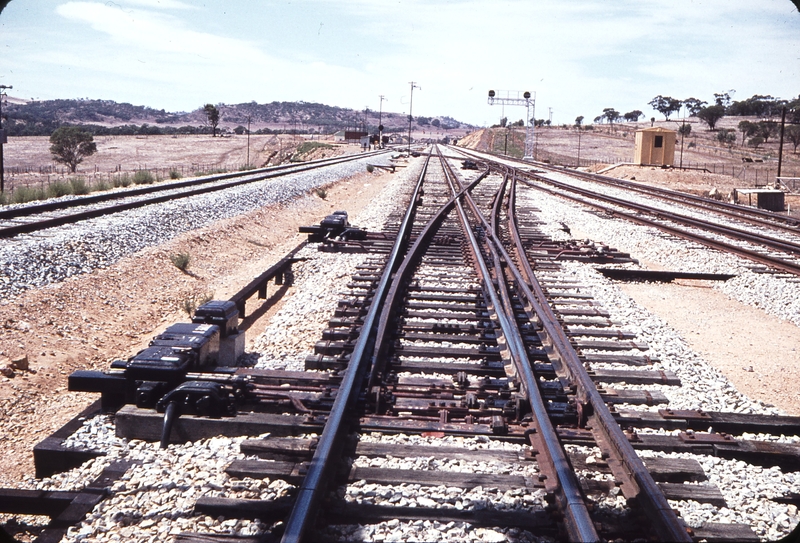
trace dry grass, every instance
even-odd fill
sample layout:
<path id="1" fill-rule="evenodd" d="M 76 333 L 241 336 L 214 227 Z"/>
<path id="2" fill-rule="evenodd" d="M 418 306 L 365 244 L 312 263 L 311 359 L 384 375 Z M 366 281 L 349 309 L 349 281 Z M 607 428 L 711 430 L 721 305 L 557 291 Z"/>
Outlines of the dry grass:
<path id="1" fill-rule="evenodd" d="M 98 151 L 79 165 L 77 174 L 70 174 L 60 165 L 54 165 L 49 149 L 50 143 L 48 137 L 10 137 L 4 148 L 4 159 L 6 170 L 6 187 L 11 189 L 22 186 L 38 187 L 46 191 L 48 186 L 75 176 L 82 176 L 88 185 L 96 185 L 100 180 L 112 186 L 117 178 L 128 176 L 131 180 L 137 171 L 148 170 L 157 179 L 175 179 L 194 176 L 213 171 L 236 171 L 248 165 L 248 144 L 246 135 L 213 138 L 209 135 L 164 136 L 99 136 L 95 138 Z M 300 136 L 282 135 L 250 135 L 249 162 L 252 167 L 266 167 L 268 159 L 273 164 L 280 163 L 306 142 Z M 335 145 L 332 141 L 325 141 L 331 148 L 320 148 L 316 153 L 332 156 L 360 151 L 358 146 Z M 33 169 L 31 173 L 17 173 L 21 169 Z"/>

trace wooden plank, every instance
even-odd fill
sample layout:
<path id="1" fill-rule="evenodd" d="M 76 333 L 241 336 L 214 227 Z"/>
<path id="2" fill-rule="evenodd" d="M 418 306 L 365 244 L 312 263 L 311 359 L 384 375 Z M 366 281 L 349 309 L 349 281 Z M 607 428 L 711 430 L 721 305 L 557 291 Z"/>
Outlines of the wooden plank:
<path id="1" fill-rule="evenodd" d="M 681 483 L 685 481 L 699 482 L 708 480 L 701 463 L 694 459 L 670 458 L 653 457 L 643 459 L 646 468 L 656 482 L 660 482 Z"/>
<path id="2" fill-rule="evenodd" d="M 777 416 L 723 412 L 699 412 L 695 410 L 675 411 L 666 410 L 657 412 L 646 412 L 635 410 L 620 410 L 616 417 L 623 423 L 633 426 L 658 427 L 669 429 L 691 429 L 695 431 L 706 431 L 710 426 L 717 432 L 722 432 L 737 435 L 749 432 L 759 432 L 790 435 L 800 433 L 800 417 L 794 416 Z"/>
<path id="3" fill-rule="evenodd" d="M 509 490 L 521 488 L 544 488 L 543 483 L 528 477 L 513 475 L 481 474 L 443 471 L 427 471 L 359 467 L 353 467 L 348 477 L 349 482 L 364 480 L 370 483 L 390 485 L 407 484 L 422 484 L 426 486 L 446 486 L 470 489 L 479 486 L 497 488 L 501 490 Z M 249 477 L 258 479 L 279 478 L 294 484 L 300 483 L 305 472 L 305 465 L 289 462 L 250 460 L 235 460 L 226 469 L 227 474 L 240 478 Z"/>
<path id="4" fill-rule="evenodd" d="M 389 444 L 360 442 L 356 445 L 355 456 L 384 457 L 389 456 L 406 458 L 417 457 L 447 459 L 456 459 L 468 461 L 494 461 L 508 463 L 530 462 L 534 460 L 527 455 L 527 449 L 519 452 L 491 449 L 468 450 L 461 448 Z M 243 454 L 258 456 L 266 459 L 298 462 L 311 459 L 316 440 L 296 438 L 287 438 L 267 437 L 269 438 L 245 440 L 239 448 Z M 645 466 L 656 481 L 677 483 L 687 481 L 699 482 L 707 479 L 702 467 L 697 460 L 654 457 L 644 459 Z M 601 458 L 590 464 L 586 464 L 586 455 L 574 453 L 569 455 L 573 466 L 576 470 L 593 469 L 605 474 L 611 472 L 607 464 Z"/>
<path id="5" fill-rule="evenodd" d="M 256 479 L 282 479 L 293 484 L 298 484 L 302 482 L 305 471 L 303 463 L 284 461 L 273 461 L 251 460 L 235 460 L 225 469 L 226 473 L 233 477 L 242 478 L 248 477 Z"/>
<path id="6" fill-rule="evenodd" d="M 520 476 L 436 471 L 404 470 L 377 468 L 353 467 L 348 480 L 353 481 L 363 480 L 372 483 L 389 485 L 406 484 L 420 484 L 426 486 L 446 486 L 470 489 L 478 486 L 496 488 L 502 491 L 523 488 L 543 488 L 545 484 L 531 478 Z"/>
<path id="7" fill-rule="evenodd" d="M 136 462 L 129 460 L 118 460 L 104 469 L 98 477 L 79 493 L 61 513 L 56 516 L 40 534 L 36 541 L 38 543 L 56 543 L 61 541 L 68 529 L 82 521 L 90 511 L 108 495 L 110 486 L 122 476 Z"/>
<path id="8" fill-rule="evenodd" d="M 760 541 L 759 537 L 755 534 L 750 526 L 745 524 L 734 524 L 712 523 L 708 522 L 697 528 L 692 529 L 692 538 L 695 542 L 703 540 L 709 543 L 750 542 L 755 542 Z M 782 541 L 790 541 L 786 539 Z"/>
<path id="9" fill-rule="evenodd" d="M 34 446 L 33 452 L 36 478 L 43 478 L 75 468 L 87 461 L 106 454 L 101 451 L 67 448 L 63 447 L 63 441 L 78 430 L 86 420 L 102 413 L 102 400 L 98 399 L 87 407 L 80 413 L 55 432 Z"/>
<path id="10" fill-rule="evenodd" d="M 800 445 L 796 444 L 781 443 L 736 439 L 733 443 L 725 444 L 687 443 L 678 436 L 651 434 L 639 434 L 631 444 L 635 449 L 649 449 L 667 452 L 687 452 L 740 460 L 765 467 L 778 466 L 785 470 L 794 471 L 800 470 Z"/>
<path id="11" fill-rule="evenodd" d="M 580 358 L 591 364 L 594 363 L 605 363 L 622 364 L 632 366 L 648 366 L 658 359 L 652 357 L 639 355 L 621 354 L 586 354 L 584 355 L 580 355 Z"/>
<path id="12" fill-rule="evenodd" d="M 309 422 L 304 415 L 280 415 L 265 413 L 241 413 L 234 417 L 216 418 L 208 418 L 185 415 L 176 419 L 171 434 L 170 443 L 181 443 L 218 436 L 260 435 L 268 432 L 278 435 L 296 435 L 321 431 L 324 420 L 315 419 Z M 131 405 L 127 405 L 116 413 L 116 430 L 117 436 L 129 439 L 140 439 L 150 441 L 160 441 L 163 424 L 163 415 L 153 410 L 140 409 Z"/>
<path id="13" fill-rule="evenodd" d="M 607 389 L 598 389 L 604 403 L 640 405 L 658 405 L 667 404 L 668 400 L 662 391 L 655 391 L 637 390 L 605 388 Z"/>
<path id="14" fill-rule="evenodd" d="M 680 386 L 681 381 L 673 372 L 656 370 L 626 370 L 604 369 L 590 370 L 590 376 L 594 382 L 623 382 L 629 384 L 658 384 L 674 386 Z"/>
<path id="15" fill-rule="evenodd" d="M 172 541 L 176 543 L 264 543 L 271 540 L 260 537 L 245 537 L 217 534 L 203 534 L 191 532 L 177 534 Z"/>
<path id="16" fill-rule="evenodd" d="M 535 530 L 537 534 L 555 536 L 556 526 L 549 512 L 541 511 L 525 511 L 459 510 L 452 508 L 407 507 L 349 503 L 338 501 L 327 506 L 320 512 L 325 524 L 339 525 L 356 523 L 369 524 L 396 519 L 403 521 L 434 520 L 445 523 L 450 522 L 465 522 L 475 526 L 512 526 L 530 530 Z M 292 503 L 258 500 L 217 498 L 203 496 L 198 499 L 195 506 L 195 512 L 211 516 L 222 516 L 232 518 L 257 518 L 267 522 L 284 519 L 290 510 Z"/>
<path id="17" fill-rule="evenodd" d="M 462 448 L 406 445 L 359 442 L 356 447 L 355 452 L 356 456 L 377 457 L 391 456 L 407 458 L 414 457 L 428 457 L 446 459 L 456 459 L 470 461 L 492 461 L 512 463 L 531 460 L 513 451 L 485 449 L 470 450 Z M 300 459 L 312 457 L 314 440 L 286 438 L 270 438 L 247 440 L 241 444 L 240 449 L 243 454 L 256 455 L 262 458 L 278 459 L 272 455 L 286 456 L 294 454 Z"/>
<path id="18" fill-rule="evenodd" d="M 693 500 L 702 503 L 708 503 L 720 507 L 728 507 L 724 497 L 716 485 L 701 484 L 701 485 L 661 482 L 663 483 L 657 483 L 667 499 L 674 500 Z"/>
<path id="19" fill-rule="evenodd" d="M 51 491 L 16 489 L 2 488 L 0 492 L 0 512 L 9 514 L 30 515 L 44 515 L 52 517 L 56 516 L 62 512 L 78 494 L 77 492 Z"/>
<path id="20" fill-rule="evenodd" d="M 597 271 L 610 278 L 622 281 L 644 281 L 671 282 L 677 279 L 702 280 L 715 281 L 726 281 L 737 276 L 732 274 L 723 274 L 692 272 L 685 272 L 658 270 L 623 269 L 619 268 L 597 268 Z"/>

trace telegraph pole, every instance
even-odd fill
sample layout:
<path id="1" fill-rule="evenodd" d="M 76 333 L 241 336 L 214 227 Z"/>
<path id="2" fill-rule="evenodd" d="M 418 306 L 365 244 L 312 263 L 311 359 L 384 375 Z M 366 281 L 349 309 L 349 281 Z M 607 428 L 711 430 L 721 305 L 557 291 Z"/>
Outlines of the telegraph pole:
<path id="1" fill-rule="evenodd" d="M 411 138 L 412 122 L 413 92 L 414 88 L 422 89 L 418 85 L 417 87 L 416 82 L 410 82 L 411 87 L 411 91 L 409 112 L 409 116 L 408 121 L 409 119 L 408 143 L 408 152 L 410 156 L 411 150 L 410 152 Z"/>
<path id="2" fill-rule="evenodd" d="M 383 126 L 381 121 L 382 115 L 382 103 L 385 99 L 384 95 L 379 95 L 380 100 L 379 111 L 379 121 L 378 130 L 379 140 L 379 144 L 378 148 L 381 149 L 383 148 L 382 134 L 383 130 Z"/>
<path id="3" fill-rule="evenodd" d="M 3 145 L 6 143 L 7 139 L 5 131 L 2 127 L 2 101 L 5 94 L 5 90 L 14 88 L 12 86 L 0 85 L 0 193 L 4 193 L 4 168 Z"/>
<path id="4" fill-rule="evenodd" d="M 786 110 L 785 105 L 782 109 L 781 120 L 780 134 L 779 151 L 779 155 L 777 173 L 776 178 L 780 178 L 781 176 L 783 147 L 785 126 Z M 780 183 L 779 179 L 775 180 Z"/>
<path id="5" fill-rule="evenodd" d="M 250 129 L 251 117 L 252 116 L 248 115 L 247 120 L 248 123 L 247 128 L 247 169 L 251 168 L 250 167 Z"/>

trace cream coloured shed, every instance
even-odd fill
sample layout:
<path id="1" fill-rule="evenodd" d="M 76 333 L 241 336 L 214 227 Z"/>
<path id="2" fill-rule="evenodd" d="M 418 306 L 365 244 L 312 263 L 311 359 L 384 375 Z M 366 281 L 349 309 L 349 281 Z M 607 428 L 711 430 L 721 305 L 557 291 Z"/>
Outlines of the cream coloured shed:
<path id="1" fill-rule="evenodd" d="M 658 127 L 636 130 L 635 137 L 635 152 L 634 163 L 642 165 L 673 165 L 677 135 L 676 131 Z"/>

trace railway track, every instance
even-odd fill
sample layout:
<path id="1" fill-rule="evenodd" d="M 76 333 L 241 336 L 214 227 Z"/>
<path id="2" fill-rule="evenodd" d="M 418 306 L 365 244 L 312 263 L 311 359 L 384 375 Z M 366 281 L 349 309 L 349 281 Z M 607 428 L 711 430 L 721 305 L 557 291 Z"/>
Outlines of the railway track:
<path id="1" fill-rule="evenodd" d="M 538 189 L 594 209 L 611 216 L 617 216 L 636 223 L 656 228 L 672 235 L 696 242 L 755 262 L 768 268 L 796 275 L 800 274 L 800 240 L 794 220 L 784 216 L 704 198 L 682 195 L 673 191 L 618 180 L 614 184 L 607 177 L 583 172 L 567 172 L 537 163 L 536 167 L 546 167 L 549 174 L 530 172 L 530 165 L 513 167 L 505 161 L 495 166 L 502 171 L 511 167 L 511 172 Z M 590 188 L 592 183 L 608 186 L 624 187 L 626 191 L 617 191 L 612 195 L 601 189 Z M 659 204 L 651 199 L 680 203 L 684 210 L 671 205 Z M 631 190 L 649 197 L 646 203 L 630 194 Z M 590 181 L 589 185 L 574 181 Z M 693 213 L 686 209 L 699 210 Z M 475 158 L 474 153 L 467 154 Z"/>
<path id="2" fill-rule="evenodd" d="M 330 251 L 363 251 L 368 255 L 352 278 L 348 290 L 302 372 L 258 368 L 212 367 L 156 368 L 134 359 L 117 363 L 105 372 L 78 372 L 70 378 L 71 389 L 102 393 L 101 401 L 37 448 L 37 469 L 42 477 L 92 458 L 114 457 L 107 451 L 64 447 L 64 439 L 101 408 L 114 412 L 115 434 L 126 439 L 159 442 L 174 455 L 187 440 L 222 447 L 216 436 L 259 436 L 224 443 L 239 448 L 239 459 L 216 464 L 225 473 L 205 475 L 217 482 L 190 506 L 195 516 L 260 519 L 254 534 L 238 528 L 226 537 L 169 526 L 176 541 L 307 541 L 351 535 L 360 540 L 408 529 L 436 540 L 449 530 L 529 541 L 548 540 L 591 541 L 605 539 L 668 541 L 757 539 L 749 526 L 736 523 L 709 523 L 691 528 L 675 513 L 676 503 L 689 500 L 724 508 L 725 500 L 716 485 L 693 484 L 708 477 L 696 459 L 671 457 L 663 453 L 706 454 L 790 469 L 800 468 L 799 446 L 736 437 L 748 432 L 793 433 L 800 431 L 800 418 L 669 408 L 669 397 L 647 386 L 680 387 L 681 379 L 648 354 L 648 346 L 620 327 L 565 265 L 571 260 L 621 264 L 632 259 L 608 246 L 567 250 L 537 229 L 536 209 L 524 202 L 530 186 L 519 181 L 519 172 L 490 170 L 461 175 L 445 157 L 429 155 L 408 198 L 412 205 L 390 219 L 382 233 L 329 231 L 318 248 Z M 123 482 L 140 479 L 135 470 L 164 459 L 146 448 L 108 465 L 82 493 L 25 497 L 56 520 L 39 538 L 62 536 L 96 506 L 110 518 L 140 486 Z M 289 280 L 297 252 L 293 252 L 233 297 L 226 309 L 238 308 L 237 323 L 249 298 L 266 296 L 267 282 Z M 230 319 L 224 322 L 219 352 L 234 348 L 239 332 Z M 163 479 L 146 483 L 164 489 L 181 477 L 164 468 Z M 8 492 L 0 502 L 0 511 L 16 498 L 18 512 L 21 495 Z M 86 505 L 78 514 L 59 507 L 77 501 Z M 101 488 L 115 487 L 103 510 Z M 198 316 L 196 325 L 221 324 Z M 268 480 L 271 494 L 258 481 Z"/>
<path id="3" fill-rule="evenodd" d="M 145 187 L 129 189 L 67 199 L 59 199 L 44 203 L 14 207 L 0 210 L 0 238 L 7 238 L 22 234 L 29 234 L 50 228 L 173 200 L 229 189 L 286 175 L 309 171 L 337 164 L 385 154 L 387 150 L 378 150 L 369 153 L 316 160 L 298 164 L 287 164 L 240 172 L 207 176 L 181 181 L 161 183 Z"/>

